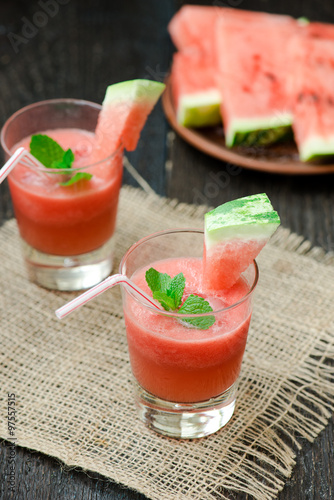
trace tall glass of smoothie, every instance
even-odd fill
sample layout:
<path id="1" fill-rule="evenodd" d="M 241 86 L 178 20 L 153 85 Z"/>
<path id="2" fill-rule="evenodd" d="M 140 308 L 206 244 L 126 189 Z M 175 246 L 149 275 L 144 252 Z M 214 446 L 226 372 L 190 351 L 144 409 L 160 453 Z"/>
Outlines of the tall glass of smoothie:
<path id="1" fill-rule="evenodd" d="M 172 277 L 182 272 L 185 278 L 185 285 L 182 301 L 194 293 L 210 303 L 213 312 L 187 315 L 163 310 L 159 311 L 126 288 L 122 289 L 124 313 L 130 361 L 135 383 L 135 396 L 139 417 L 147 425 L 161 434 L 179 438 L 199 438 L 217 431 L 229 421 L 234 411 L 238 381 L 251 318 L 253 293 L 258 280 L 258 270 L 255 260 L 241 275 L 234 285 L 228 289 L 208 290 L 203 279 L 203 231 L 194 229 L 165 230 L 149 236 L 134 244 L 124 256 L 120 264 L 120 272 L 130 278 L 146 293 L 151 293 L 145 277 L 147 269 L 153 268 Z M 205 328 L 195 327 L 188 320 L 200 317 L 210 322 Z"/>
<path id="2" fill-rule="evenodd" d="M 47 288 L 63 290 L 76 290 L 91 287 L 107 276 L 112 269 L 113 257 L 113 243 L 119 194 L 122 181 L 122 149 L 108 157 L 97 158 L 94 134 L 101 106 L 87 101 L 71 99 L 54 99 L 33 104 L 21 109 L 9 118 L 3 127 L 1 134 L 1 143 L 7 159 L 19 146 L 24 146 L 29 150 L 31 136 L 37 134 L 45 134 L 61 145 L 64 150 L 71 149 L 75 159 L 70 173 L 63 169 L 62 175 L 50 168 L 32 169 L 22 164 L 18 164 L 8 177 L 10 192 L 22 242 L 23 251 L 30 277 L 34 281 Z M 62 183 L 79 171 L 91 174 L 91 178 L 82 180 L 65 186 Z"/>

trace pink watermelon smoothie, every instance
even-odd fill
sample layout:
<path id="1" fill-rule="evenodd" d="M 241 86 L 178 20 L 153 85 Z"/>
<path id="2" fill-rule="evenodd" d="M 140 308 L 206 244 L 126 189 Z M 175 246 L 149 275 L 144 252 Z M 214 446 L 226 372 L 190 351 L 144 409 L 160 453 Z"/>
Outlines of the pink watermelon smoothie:
<path id="1" fill-rule="evenodd" d="M 187 403 L 204 401 L 221 394 L 230 387 L 238 379 L 246 343 L 251 315 L 249 301 L 245 301 L 230 310 L 215 314 L 216 321 L 208 330 L 186 327 L 179 320 L 154 313 L 126 294 L 124 312 L 130 359 L 134 377 L 145 390 L 159 398 L 170 401 Z M 214 311 L 234 304 L 248 293 L 250 287 L 241 277 L 230 290 L 208 292 L 204 287 L 202 281 L 202 260 L 197 258 L 174 258 L 155 262 L 151 265 L 136 271 L 132 278 L 138 286 L 151 295 L 145 279 L 145 273 L 149 266 L 173 276 L 181 272 L 185 274 L 186 282 L 183 300 L 192 293 L 202 296 L 209 301 Z"/>
<path id="2" fill-rule="evenodd" d="M 84 170 L 94 175 L 90 180 L 83 180 L 66 187 L 58 185 L 63 176 L 55 175 L 39 175 L 20 164 L 15 167 L 8 179 L 14 208 L 21 236 L 30 246 L 44 253 L 62 256 L 71 256 L 90 252 L 100 247 L 110 239 L 115 229 L 118 200 L 122 179 L 122 154 L 117 155 Z M 79 129 L 55 129 L 39 132 L 51 137 L 61 145 L 64 150 L 71 148 L 75 155 L 75 161 L 72 168 L 84 167 L 92 163 L 92 157 L 95 147 L 95 134 Z M 27 137 L 14 147 L 24 146 L 29 149 L 30 137 Z"/>

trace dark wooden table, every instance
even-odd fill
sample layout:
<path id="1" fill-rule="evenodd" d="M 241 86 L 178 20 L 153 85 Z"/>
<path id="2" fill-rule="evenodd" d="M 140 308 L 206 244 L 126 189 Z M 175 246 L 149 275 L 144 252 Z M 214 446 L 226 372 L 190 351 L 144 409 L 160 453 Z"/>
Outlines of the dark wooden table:
<path id="1" fill-rule="evenodd" d="M 61 0 L 27 2 L 16 0 L 2 0 L 0 6 L 0 127 L 14 111 L 32 102 L 48 98 L 63 97 L 75 97 L 101 102 L 107 85 L 119 81 L 136 78 L 164 79 L 170 65 L 173 48 L 166 29 L 167 24 L 175 11 L 185 2 L 176 0 L 126 0 L 122 2 Z M 334 175 L 296 177 L 269 174 L 243 169 L 237 175 L 231 176 L 229 182 L 217 189 L 217 179 L 224 175 L 229 165 L 201 153 L 176 136 L 174 140 L 170 140 L 169 128 L 160 103 L 151 115 L 136 151 L 129 156 L 131 163 L 157 193 L 185 202 L 218 205 L 227 200 L 257 192 L 266 192 L 281 216 L 282 224 L 328 251 L 334 250 L 334 218 L 333 197 Z M 69 499 L 102 500 L 111 499 L 144 500 L 144 496 L 113 483 L 95 474 L 64 470 L 58 461 L 35 452 L 18 448 L 16 457 L 17 483 L 15 496 L 11 497 L 6 487 L 9 450 L 5 442 L 0 445 L 0 498 L 24 500 Z M 334 417 L 313 444 L 300 440 L 302 445 L 292 476 L 279 496 L 280 500 L 334 499 Z M 313 20 L 334 22 L 334 5 L 331 0 L 276 0 L 227 0 L 223 2 L 197 2 L 202 4 L 236 6 L 240 8 L 290 14 L 296 17 L 305 16 Z M 6 182 L 0 188 L 0 223 L 14 216 Z M 137 186 L 136 182 L 126 170 L 123 182 Z M 245 499 L 249 496 L 230 493 L 230 499 Z M 49 5 L 47 12 L 41 5 Z"/>

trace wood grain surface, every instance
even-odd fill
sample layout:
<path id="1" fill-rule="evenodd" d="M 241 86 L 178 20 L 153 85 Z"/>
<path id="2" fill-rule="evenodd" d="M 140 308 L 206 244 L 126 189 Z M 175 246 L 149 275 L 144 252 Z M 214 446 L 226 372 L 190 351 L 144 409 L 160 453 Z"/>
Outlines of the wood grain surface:
<path id="1" fill-rule="evenodd" d="M 174 49 L 165 28 L 175 11 L 186 2 L 174 0 L 126 0 L 119 2 L 86 0 L 81 2 L 74 0 L 51 1 L 54 7 L 47 15 L 37 17 L 43 2 L 34 1 L 1 0 L 0 7 L 0 126 L 15 111 L 25 105 L 43 99 L 59 97 L 75 97 L 101 102 L 108 84 L 132 78 L 149 78 L 162 81 L 166 77 Z M 159 103 L 148 120 L 136 151 L 128 155 L 130 162 L 157 193 L 189 203 L 217 205 L 234 198 L 258 192 L 266 192 L 281 216 L 282 224 L 327 251 L 334 251 L 334 218 L 333 199 L 334 175 L 308 176 L 286 176 L 243 169 L 206 155 L 190 145 L 172 131 Z M 18 479 L 15 494 L 11 495 L 7 487 L 9 450 L 7 442 L 1 442 L 0 447 L 0 499 L 28 500 L 69 499 L 100 500 L 112 499 L 125 500 L 145 500 L 144 496 L 107 480 L 95 474 L 65 469 L 57 460 L 29 450 L 16 448 L 16 470 Z M 301 446 L 292 475 L 279 495 L 280 500 L 334 499 L 334 418 L 313 443 L 299 440 Z M 198 4 L 234 6 L 240 8 L 304 16 L 310 19 L 334 23 L 334 4 L 329 0 L 227 0 L 223 2 L 204 2 Z M 13 213 L 7 183 L 0 185 L 0 224 L 12 217 Z M 125 170 L 124 183 L 139 186 L 132 176 Z M 232 499 L 250 499 L 247 495 L 236 494 L 226 491 L 225 495 Z"/>

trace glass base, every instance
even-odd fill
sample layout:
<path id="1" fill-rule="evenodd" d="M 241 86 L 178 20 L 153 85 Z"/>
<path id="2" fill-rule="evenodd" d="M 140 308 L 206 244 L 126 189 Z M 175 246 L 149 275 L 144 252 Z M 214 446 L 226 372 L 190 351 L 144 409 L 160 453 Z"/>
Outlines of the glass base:
<path id="1" fill-rule="evenodd" d="M 72 256 L 58 256 L 46 254 L 38 251 L 22 240 L 23 252 L 30 280 L 46 288 L 64 291 L 75 291 L 90 288 L 103 280 L 111 273 L 113 266 L 113 258 L 114 236 L 105 245 L 94 251 L 80 255 Z"/>
<path id="2" fill-rule="evenodd" d="M 190 439 L 199 438 L 209 435 L 217 431 L 227 424 L 233 415 L 235 404 L 237 388 L 237 383 L 233 384 L 229 389 L 219 396 L 210 400 L 197 403 L 178 403 L 166 401 L 158 398 L 147 392 L 135 381 L 135 396 L 137 411 L 140 419 L 150 428 L 160 434 L 176 438 Z"/>

